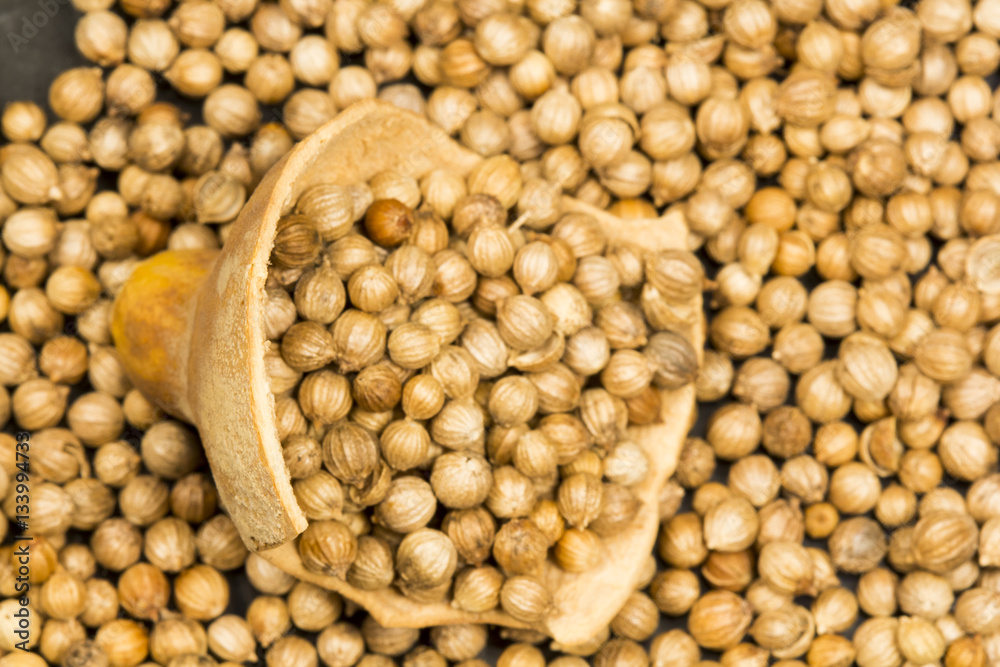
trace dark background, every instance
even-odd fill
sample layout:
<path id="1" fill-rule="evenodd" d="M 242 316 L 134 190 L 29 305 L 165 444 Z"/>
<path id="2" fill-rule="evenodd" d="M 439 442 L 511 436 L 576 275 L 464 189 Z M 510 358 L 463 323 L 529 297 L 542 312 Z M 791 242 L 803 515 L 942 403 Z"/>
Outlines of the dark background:
<path id="1" fill-rule="evenodd" d="M 78 13 L 67 0 L 6 0 L 0 0 L 0 108 L 10 101 L 30 99 L 43 104 L 47 110 L 48 85 L 61 71 L 89 64 L 75 49 L 73 35 Z M 37 29 L 31 19 L 42 25 L 44 16 L 44 25 Z M 30 28 L 26 27 L 25 20 L 29 22 Z"/>

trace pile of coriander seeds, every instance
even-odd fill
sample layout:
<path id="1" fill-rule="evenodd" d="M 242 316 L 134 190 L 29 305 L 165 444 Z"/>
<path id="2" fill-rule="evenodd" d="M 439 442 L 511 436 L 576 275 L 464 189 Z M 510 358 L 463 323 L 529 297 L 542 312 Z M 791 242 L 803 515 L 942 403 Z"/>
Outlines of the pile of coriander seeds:
<path id="1" fill-rule="evenodd" d="M 505 155 L 479 163 L 466 179 L 442 169 L 420 180 L 384 171 L 362 186 L 316 185 L 303 192 L 292 213 L 277 221 L 265 311 L 265 334 L 276 343 L 266 353 L 280 436 L 298 502 L 311 523 L 297 543 L 306 570 L 339 577 L 363 591 L 395 587 L 419 603 L 449 599 L 461 611 L 484 612 L 500 607 L 518 622 L 538 623 L 553 604 L 541 575 L 550 551 L 556 565 L 569 573 L 587 572 L 606 556 L 600 541 L 630 526 L 641 505 L 630 488 L 647 479 L 647 451 L 627 438 L 626 427 L 660 420 L 661 390 L 677 389 L 695 380 L 698 356 L 686 338 L 645 317 L 668 295 L 697 295 L 705 282 L 700 263 L 691 252 L 666 250 L 642 257 L 636 246 L 609 244 L 600 222 L 586 213 L 528 210 L 516 218 L 497 197 L 521 179 L 517 165 Z M 661 290 L 628 300 L 621 292 L 639 287 L 643 275 Z M 360 235 L 352 224 L 363 217 Z"/>
<path id="2" fill-rule="evenodd" d="M 15 431 L 32 432 L 32 635 L 28 654 L 15 648 L 10 630 L 18 595 L 12 525 L 0 521 L 0 667 L 228 666 L 261 661 L 269 667 L 485 667 L 705 667 L 990 666 L 1000 664 L 1000 111 L 1000 2 L 996 0 L 659 0 L 73 0 L 76 48 L 92 65 L 58 74 L 44 109 L 34 102 L 10 102 L 0 116 L 0 442 L 4 515 L 16 515 Z M 416 181 L 385 172 L 366 186 L 319 188 L 281 222 L 267 292 L 268 365 L 286 461 L 311 526 L 299 545 L 313 571 L 340 574 L 357 588 L 393 587 L 412 597 L 503 607 L 500 590 L 542 560 L 570 569 L 586 566 L 612 509 L 625 516 L 643 460 L 620 436 L 622 422 L 642 423 L 654 407 L 623 395 L 651 382 L 638 360 L 664 332 L 628 330 L 650 314 L 636 294 L 660 275 L 694 285 L 707 272 L 710 346 L 694 380 L 707 422 L 692 434 L 660 499 L 662 527 L 648 576 L 607 629 L 584 647 L 552 646 L 542 634 L 454 624 L 425 631 L 385 628 L 331 591 L 296 580 L 246 550 L 218 500 L 195 433 L 165 416 L 130 385 L 110 341 L 111 301 L 138 262 L 163 249 L 218 248 L 259 180 L 296 142 L 354 102 L 372 97 L 421 114 L 486 160 L 476 183 L 441 170 Z M 688 224 L 688 249 L 668 268 L 633 250 L 582 245 L 578 238 L 597 229 L 584 216 L 526 205 L 566 194 L 627 219 L 679 211 Z M 399 549 L 414 535 L 454 566 L 431 572 Z M 560 505 L 560 490 L 573 478 L 585 483 L 588 517 Z M 591 318 L 570 336 L 562 331 L 580 294 Z M 586 416 L 585 394 L 610 408 L 608 423 Z M 674 373 L 691 378 L 691 351 L 682 347 Z M 559 373 L 532 370 L 558 351 Z M 525 563 L 508 552 L 512 541 L 531 546 Z M 537 492 L 544 498 L 523 514 L 514 505 Z M 255 594 L 249 605 L 235 604 L 248 582 Z"/>

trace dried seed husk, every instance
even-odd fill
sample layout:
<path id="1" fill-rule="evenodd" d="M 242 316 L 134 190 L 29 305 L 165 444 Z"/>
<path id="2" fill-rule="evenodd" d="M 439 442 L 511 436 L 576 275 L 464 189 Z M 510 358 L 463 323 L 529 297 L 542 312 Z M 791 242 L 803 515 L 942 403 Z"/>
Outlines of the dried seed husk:
<path id="1" fill-rule="evenodd" d="M 386 589 L 391 583 L 394 577 L 394 566 L 392 549 L 384 540 L 368 535 L 363 535 L 358 538 L 357 554 L 346 575 L 347 582 L 356 588 L 369 591 Z"/>
<path id="2" fill-rule="evenodd" d="M 586 528 L 589 523 L 593 521 L 599 516 L 602 504 L 603 488 L 599 478 L 586 473 L 578 473 L 567 478 L 559 485 L 558 496 L 558 504 L 560 512 L 570 525 Z"/>
<path id="3" fill-rule="evenodd" d="M 875 568 L 887 551 L 888 547 L 883 530 L 875 521 L 862 517 L 854 517 L 841 522 L 829 538 L 829 548 L 834 564 L 841 570 L 857 573 L 863 573 Z"/>
<path id="4" fill-rule="evenodd" d="M 542 619 L 549 609 L 552 603 L 552 596 L 542 583 L 533 577 L 522 575 L 508 578 L 500 589 L 500 604 L 503 610 L 519 621 L 527 623 L 536 623 Z"/>
<path id="5" fill-rule="evenodd" d="M 466 509 L 474 507 L 485 501 L 493 484 L 492 471 L 488 461 L 480 455 L 467 452 L 452 452 L 440 455 L 435 459 L 430 478 L 430 482 L 435 495 L 444 506 L 457 509 Z"/>
<path id="6" fill-rule="evenodd" d="M 407 535 L 399 545 L 396 555 L 396 567 L 401 583 L 418 590 L 425 590 L 434 588 L 450 582 L 457 565 L 457 553 L 454 545 L 444 533 L 428 528 L 422 528 Z"/>
<path id="7" fill-rule="evenodd" d="M 311 519 L 343 519 L 344 499 L 344 491 L 339 481 L 332 475 L 324 470 L 320 470 L 321 461 L 317 461 L 309 471 L 303 471 L 302 475 L 292 483 L 292 489 L 295 493 L 295 497 L 307 517 Z M 290 436 L 287 441 L 293 443 L 299 438 L 312 439 L 305 436 Z M 316 453 L 311 455 L 319 459 L 319 445 L 316 444 Z"/>
<path id="8" fill-rule="evenodd" d="M 711 650 L 723 650 L 731 648 L 741 641 L 750 625 L 753 618 L 753 613 L 748 603 L 733 593 L 726 591 L 711 591 L 701 598 L 693 606 L 688 617 L 688 631 L 701 647 Z"/>
<path id="9" fill-rule="evenodd" d="M 374 315 L 353 309 L 348 309 L 335 320 L 330 331 L 333 337 L 333 348 L 341 373 L 358 371 L 379 361 L 384 353 L 387 333 L 385 325 Z"/>
<path id="10" fill-rule="evenodd" d="M 494 483 L 484 504 L 495 517 L 502 518 L 514 518 L 528 515 L 534 505 L 535 500 L 534 491 L 534 486 L 531 479 L 521 473 L 512 466 L 505 465 L 493 470 Z"/>
<path id="11" fill-rule="evenodd" d="M 357 539 L 345 524 L 336 520 L 312 521 L 299 538 L 298 550 L 304 566 L 309 570 L 335 577 L 344 578 L 357 553 Z"/>
<path id="12" fill-rule="evenodd" d="M 482 567 L 468 568 L 462 570 L 456 575 L 452 605 L 456 608 L 475 613 L 489 611 L 496 608 L 500 603 L 500 591 L 504 581 L 504 577 L 497 569 L 487 566 Z"/>
<path id="13" fill-rule="evenodd" d="M 756 512 L 750 502 L 740 497 L 734 497 L 723 501 L 710 509 L 704 519 L 704 536 L 705 544 L 708 548 L 716 551 L 733 552 L 741 551 L 754 544 L 759 527 L 759 520 Z"/>
<path id="14" fill-rule="evenodd" d="M 951 512 L 934 512 L 921 517 L 914 528 L 913 539 L 913 553 L 920 566 L 929 571 L 942 574 L 951 570 L 972 557 L 977 547 L 979 536 L 978 527 L 970 515 Z"/>
<path id="15" fill-rule="evenodd" d="M 478 567 L 490 556 L 496 531 L 496 523 L 492 515 L 485 508 L 478 507 L 473 509 L 452 511 L 447 514 L 442 522 L 442 530 L 451 538 L 463 560 Z"/>
<path id="16" fill-rule="evenodd" d="M 538 576 L 547 556 L 549 544 L 545 534 L 529 519 L 515 519 L 503 525 L 495 536 L 492 551 L 494 558 L 508 576 L 519 575 L 527 575 Z"/>
<path id="17" fill-rule="evenodd" d="M 682 513 L 671 518 L 665 522 L 659 536 L 657 546 L 659 555 L 672 567 L 685 569 L 697 566 L 704 561 L 708 554 L 708 550 L 704 543 L 700 517 L 693 513 Z"/>
<path id="18" fill-rule="evenodd" d="M 361 485 L 374 472 L 379 460 L 378 455 L 378 442 L 374 435 L 359 425 L 349 422 L 338 422 L 330 428 L 323 440 L 323 455 L 324 465 L 342 482 L 352 485 Z"/>

